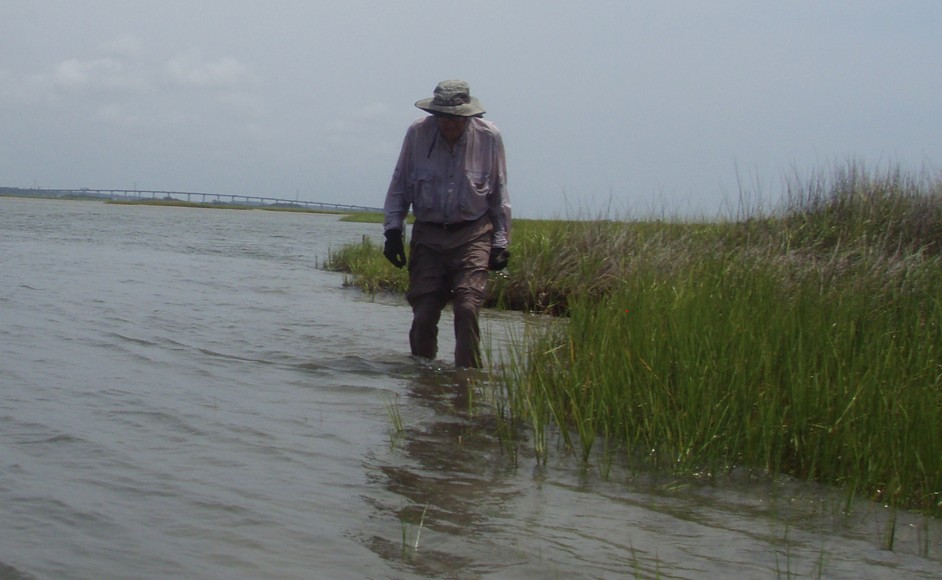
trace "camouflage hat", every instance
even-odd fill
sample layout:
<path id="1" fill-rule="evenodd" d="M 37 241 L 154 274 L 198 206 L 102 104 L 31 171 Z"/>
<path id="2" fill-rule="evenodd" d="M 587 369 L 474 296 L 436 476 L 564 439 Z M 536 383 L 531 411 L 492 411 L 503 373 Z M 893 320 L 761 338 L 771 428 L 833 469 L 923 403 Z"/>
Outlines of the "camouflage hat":
<path id="1" fill-rule="evenodd" d="M 470 95 L 470 88 L 467 82 L 460 80 L 447 80 L 439 83 L 436 87 L 432 98 L 423 99 L 415 103 L 415 106 L 430 113 L 443 113 L 451 115 L 470 117 L 482 115 L 485 111 L 480 101 Z"/>

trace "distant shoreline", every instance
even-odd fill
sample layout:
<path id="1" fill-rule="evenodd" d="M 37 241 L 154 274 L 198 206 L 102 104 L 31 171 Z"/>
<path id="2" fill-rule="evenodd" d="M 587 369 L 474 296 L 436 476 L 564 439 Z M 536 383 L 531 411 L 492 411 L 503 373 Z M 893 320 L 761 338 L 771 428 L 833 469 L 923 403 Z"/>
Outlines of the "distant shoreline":
<path id="1" fill-rule="evenodd" d="M 85 201 L 103 201 L 113 203 L 157 205 L 165 205 L 183 207 L 236 209 L 258 209 L 343 215 L 363 213 L 381 213 L 381 209 L 371 207 L 304 200 L 236 194 L 176 191 L 109 189 L 45 189 L 35 188 L 31 189 L 0 186 L 0 196 L 48 199 L 59 199 Z"/>
<path id="2" fill-rule="evenodd" d="M 276 204 L 259 205 L 222 202 L 195 202 L 173 199 L 135 199 L 127 200 L 113 199 L 91 195 L 55 195 L 44 193 L 38 193 L 34 190 L 11 188 L 0 188 L 0 197 L 13 197 L 17 198 L 99 202 L 118 205 L 141 205 L 175 207 L 241 210 L 257 210 L 325 214 L 347 216 L 354 212 L 335 210 L 309 208 L 297 206 Z"/>
<path id="3" fill-rule="evenodd" d="M 193 202 L 177 200 L 155 199 L 144 199 L 140 200 L 104 200 L 106 204 L 123 205 L 140 205 L 195 208 L 216 209 L 247 210 L 279 211 L 284 212 L 309 213 L 339 215 L 348 215 L 348 212 L 335 210 L 317 209 L 279 205 L 259 205 L 205 202 Z"/>
<path id="4" fill-rule="evenodd" d="M 33 190 L 10 188 L 0 188 L 0 197 L 6 197 L 96 202 L 119 205 L 140 205 L 195 208 L 240 210 L 256 210 L 337 215 L 342 216 L 341 221 L 357 223 L 383 223 L 383 214 L 379 212 L 348 211 L 310 208 L 288 205 L 275 204 L 261 205 L 220 202 L 192 202 L 174 199 L 146 199 L 120 200 L 104 198 L 91 195 L 52 195 L 37 193 Z M 409 215 L 408 222 L 412 224 L 413 216 Z"/>

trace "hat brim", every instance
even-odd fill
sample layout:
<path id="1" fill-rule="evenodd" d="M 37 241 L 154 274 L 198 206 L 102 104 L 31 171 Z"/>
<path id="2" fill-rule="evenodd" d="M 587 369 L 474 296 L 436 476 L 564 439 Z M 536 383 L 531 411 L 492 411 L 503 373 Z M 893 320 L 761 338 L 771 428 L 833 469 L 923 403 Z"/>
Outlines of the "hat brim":
<path id="1" fill-rule="evenodd" d="M 443 106 L 433 104 L 434 98 L 423 99 L 415 103 L 416 107 L 430 113 L 441 113 L 458 116 L 471 117 L 480 115 L 485 113 L 486 111 L 478 99 L 471 97 L 470 102 L 455 106 Z"/>

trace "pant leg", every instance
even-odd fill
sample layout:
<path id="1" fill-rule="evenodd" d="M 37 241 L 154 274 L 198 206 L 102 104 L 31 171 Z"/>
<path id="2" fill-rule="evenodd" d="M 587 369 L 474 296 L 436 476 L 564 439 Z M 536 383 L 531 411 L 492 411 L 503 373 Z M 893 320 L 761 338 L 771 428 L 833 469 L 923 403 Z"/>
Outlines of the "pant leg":
<path id="1" fill-rule="evenodd" d="M 445 259 L 444 254 L 421 244 L 416 244 L 414 238 L 410 248 L 409 271 L 410 282 L 406 297 L 413 310 L 413 320 L 409 335 L 411 351 L 413 355 L 434 359 L 437 355 L 438 325 L 441 313 L 447 302 L 450 293 L 447 282 Z"/>
<path id="2" fill-rule="evenodd" d="M 481 366 L 479 314 L 484 301 L 488 276 L 487 268 L 490 249 L 490 234 L 472 241 L 456 251 L 452 258 L 450 282 L 451 281 L 456 342 L 455 353 L 455 363 L 457 367 L 479 368 Z"/>
<path id="3" fill-rule="evenodd" d="M 437 293 L 428 293 L 411 299 L 413 311 L 413 320 L 409 335 L 411 351 L 413 355 L 433 359 L 437 356 L 438 323 L 444 304 Z"/>
<path id="4" fill-rule="evenodd" d="M 456 340 L 455 353 L 455 367 L 477 368 L 481 367 L 479 316 L 480 309 L 483 302 L 483 296 L 479 296 L 474 292 L 459 291 L 454 296 L 453 300 L 455 336 Z"/>
<path id="5" fill-rule="evenodd" d="M 488 279 L 488 261 L 492 236 L 489 221 L 482 225 L 480 232 L 461 240 L 455 247 L 438 242 L 433 249 L 429 244 L 417 242 L 415 230 L 411 241 L 409 266 L 410 286 L 406 296 L 413 309 L 413 323 L 410 333 L 410 344 L 413 354 L 430 358 L 437 356 L 437 336 L 440 314 L 450 298 L 454 300 L 454 319 L 456 343 L 455 354 L 455 364 L 459 367 L 481 367 L 481 358 L 479 349 L 480 335 L 478 316 L 485 297 L 485 292 Z M 433 243 L 442 241 L 434 238 L 445 234 L 432 231 Z"/>

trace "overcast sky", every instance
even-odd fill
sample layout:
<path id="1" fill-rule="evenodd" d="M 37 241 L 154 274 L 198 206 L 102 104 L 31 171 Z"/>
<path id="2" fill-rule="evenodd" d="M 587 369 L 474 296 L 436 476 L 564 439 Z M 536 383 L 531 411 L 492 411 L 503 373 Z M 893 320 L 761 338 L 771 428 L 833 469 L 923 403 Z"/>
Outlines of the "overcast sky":
<path id="1" fill-rule="evenodd" d="M 774 198 L 785 176 L 842 166 L 850 159 L 874 168 L 895 164 L 907 170 L 939 172 L 942 160 L 942 2 L 935 0 L 521 1 L 199 0 L 4 0 L 0 9 L 0 185 L 19 187 L 77 187 L 196 191 L 381 206 L 406 126 L 424 113 L 413 106 L 445 78 L 464 78 L 503 133 L 508 156 L 510 191 L 516 217 L 577 217 L 586 213 L 718 215 L 737 203 L 741 187 L 748 195 Z"/>

